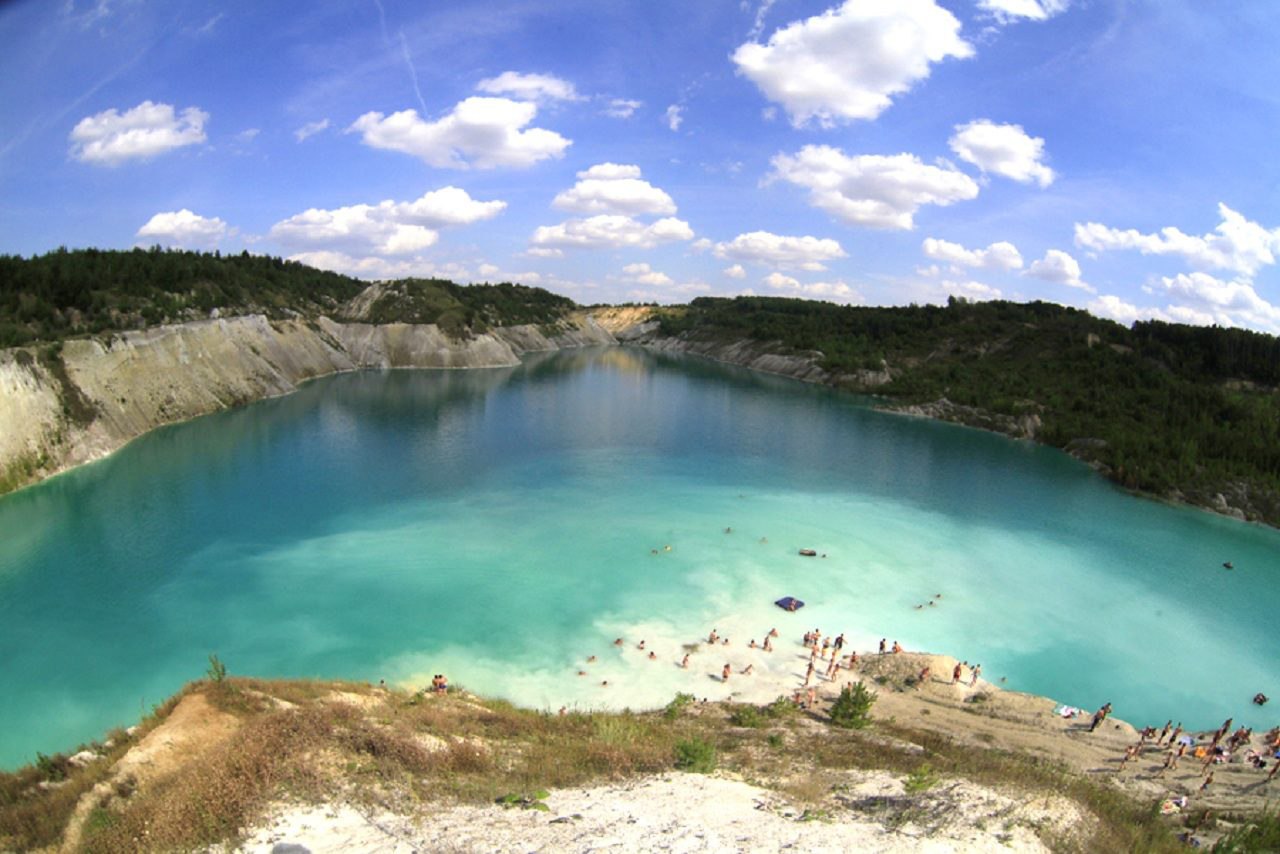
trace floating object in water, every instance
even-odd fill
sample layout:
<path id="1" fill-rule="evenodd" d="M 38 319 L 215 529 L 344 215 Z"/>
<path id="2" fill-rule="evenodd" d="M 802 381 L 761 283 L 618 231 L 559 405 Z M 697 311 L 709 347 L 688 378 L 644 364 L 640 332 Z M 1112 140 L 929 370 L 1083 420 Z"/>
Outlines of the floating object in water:
<path id="1" fill-rule="evenodd" d="M 798 551 L 801 556 L 816 556 L 817 554 L 816 550 L 809 548 L 803 548 Z"/>
<path id="2" fill-rule="evenodd" d="M 1231 561 L 1227 561 L 1222 564 L 1224 568 L 1230 570 L 1234 569 L 1234 565 Z"/>
<path id="3" fill-rule="evenodd" d="M 1253 701 L 1256 704 L 1260 706 L 1264 705 L 1268 702 L 1269 698 L 1261 692 L 1259 692 L 1254 696 Z"/>
<path id="4" fill-rule="evenodd" d="M 775 602 L 778 607 L 791 612 L 797 611 L 804 606 L 804 602 L 793 597 L 788 596 L 780 599 Z"/>

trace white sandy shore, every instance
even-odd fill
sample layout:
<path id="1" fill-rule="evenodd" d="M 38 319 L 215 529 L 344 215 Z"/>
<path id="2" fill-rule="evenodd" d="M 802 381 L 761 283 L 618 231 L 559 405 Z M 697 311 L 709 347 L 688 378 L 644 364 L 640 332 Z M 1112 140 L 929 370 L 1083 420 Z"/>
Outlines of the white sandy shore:
<path id="1" fill-rule="evenodd" d="M 885 820 L 904 796 L 902 781 L 884 772 L 851 773 L 843 797 L 850 805 L 888 802 L 879 815 L 860 813 L 856 806 L 815 819 L 777 794 L 732 778 L 677 773 L 606 786 L 557 790 L 545 800 L 550 812 L 487 806 L 454 806 L 411 817 L 366 813 L 349 806 L 283 807 L 238 850 L 259 854 L 294 852 L 387 852 L 444 851 L 487 852 L 757 852 L 790 850 L 812 852 L 944 852 L 1045 851 L 1030 826 L 1047 822 L 1065 829 L 1077 816 L 1070 804 L 1020 801 L 968 783 L 941 786 L 915 801 L 914 817 L 890 830 Z"/>

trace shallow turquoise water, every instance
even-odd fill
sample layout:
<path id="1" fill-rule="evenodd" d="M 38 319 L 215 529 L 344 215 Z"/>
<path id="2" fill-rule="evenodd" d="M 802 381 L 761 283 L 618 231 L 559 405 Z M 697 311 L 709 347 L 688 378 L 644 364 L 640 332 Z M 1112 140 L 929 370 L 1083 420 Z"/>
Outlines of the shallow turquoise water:
<path id="1" fill-rule="evenodd" d="M 817 625 L 870 647 L 881 637 L 982 663 L 984 677 L 1087 708 L 1111 700 L 1118 716 L 1139 724 L 1181 719 L 1187 727 L 1215 728 L 1227 715 L 1260 728 L 1280 724 L 1280 715 L 1249 704 L 1256 690 L 1278 697 L 1274 615 L 1280 611 L 1280 533 L 1127 496 L 1062 454 L 972 430 L 876 413 L 848 395 L 699 362 L 616 348 L 540 356 L 513 370 L 371 372 L 326 378 L 292 395 L 154 432 L 103 461 L 0 500 L 0 767 L 10 767 L 127 725 L 204 669 L 215 651 L 234 674 L 355 678 L 422 685 L 440 671 L 471 688 L 538 707 L 657 706 L 682 689 L 719 697 L 718 682 L 671 666 L 681 647 L 715 626 L 741 644 L 776 624 L 789 637 Z M 661 662 L 610 645 L 616 636 L 647 640 Z M 787 593 L 811 603 L 800 615 L 785 615 L 769 603 Z M 585 679 L 575 676 L 587 652 L 601 657 Z M 805 545 L 829 557 L 798 558 Z M 935 608 L 913 608 L 942 592 Z"/>

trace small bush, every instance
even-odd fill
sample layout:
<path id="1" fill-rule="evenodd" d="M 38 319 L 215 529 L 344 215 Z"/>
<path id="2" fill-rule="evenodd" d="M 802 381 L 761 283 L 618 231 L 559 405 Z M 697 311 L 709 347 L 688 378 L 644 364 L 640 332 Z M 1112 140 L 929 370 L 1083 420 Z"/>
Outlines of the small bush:
<path id="1" fill-rule="evenodd" d="M 870 712 L 876 697 L 860 681 L 842 689 L 840 694 L 831 707 L 830 714 L 831 723 L 841 727 L 859 729 L 866 727 L 871 721 Z"/>
<path id="2" fill-rule="evenodd" d="M 691 739 L 678 741 L 675 746 L 676 768 L 696 773 L 709 773 L 715 769 L 717 762 L 717 755 L 715 745 L 709 741 L 696 737 Z"/>
<path id="3" fill-rule="evenodd" d="M 686 693 L 677 693 L 673 699 L 663 708 L 663 715 L 666 720 L 674 720 L 683 710 L 687 706 L 695 700 L 694 696 Z"/>
<path id="4" fill-rule="evenodd" d="M 207 671 L 207 676 L 209 680 L 215 683 L 220 683 L 225 680 L 227 672 L 225 664 L 222 663 L 216 654 L 211 653 L 209 656 L 209 667 Z"/>
<path id="5" fill-rule="evenodd" d="M 757 706 L 746 704 L 740 704 L 732 707 L 729 717 L 729 721 L 733 726 L 751 728 L 758 728 L 766 724 L 766 718 Z"/>
<path id="6" fill-rule="evenodd" d="M 926 791 L 938 783 L 939 779 L 933 768 L 927 762 L 909 773 L 904 783 L 904 789 L 909 794 L 915 794 Z"/>

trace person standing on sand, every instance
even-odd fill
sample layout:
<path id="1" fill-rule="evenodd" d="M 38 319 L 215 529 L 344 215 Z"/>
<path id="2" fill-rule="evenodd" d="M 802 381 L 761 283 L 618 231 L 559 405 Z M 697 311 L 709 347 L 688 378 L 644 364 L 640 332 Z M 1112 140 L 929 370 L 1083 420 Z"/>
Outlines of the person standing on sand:
<path id="1" fill-rule="evenodd" d="M 903 652 L 903 647 L 895 640 L 892 646 L 892 653 L 897 654 Z"/>
<path id="2" fill-rule="evenodd" d="M 917 680 L 917 689 L 921 687 L 930 680 L 931 674 L 931 670 L 930 666 L 926 664 L 919 673 Z"/>
<path id="3" fill-rule="evenodd" d="M 825 675 L 828 681 L 832 680 L 839 665 L 839 657 L 833 654 L 826 670 Z"/>
<path id="4" fill-rule="evenodd" d="M 722 669 L 722 682 L 727 682 L 731 674 L 731 665 L 727 662 Z"/>
<path id="5" fill-rule="evenodd" d="M 951 684 L 955 685 L 955 684 L 959 683 L 961 677 L 962 671 L 962 665 L 958 662 L 953 669 L 953 676 Z"/>
<path id="6" fill-rule="evenodd" d="M 771 636 L 766 635 L 763 646 L 763 650 L 767 652 L 773 651 L 771 640 Z"/>
<path id="7" fill-rule="evenodd" d="M 886 652 L 886 639 L 883 637 L 879 643 L 879 654 L 884 655 Z"/>
<path id="8" fill-rule="evenodd" d="M 1162 729 L 1156 742 L 1156 746 L 1160 746 L 1163 744 L 1164 740 L 1169 733 L 1172 725 L 1172 720 L 1169 719 Z"/>
<path id="9" fill-rule="evenodd" d="M 1210 770 L 1204 779 L 1198 791 L 1200 793 L 1206 792 L 1214 780 L 1214 772 Z"/>
<path id="10" fill-rule="evenodd" d="M 1124 755 L 1119 765 L 1116 770 L 1116 774 L 1119 774 L 1130 760 L 1136 759 L 1140 751 L 1140 744 L 1126 747 Z"/>
<path id="11" fill-rule="evenodd" d="M 811 658 L 810 662 L 809 662 L 804 682 L 806 688 L 810 684 L 815 668 L 814 660 Z"/>
<path id="12" fill-rule="evenodd" d="M 1108 701 L 1094 713 L 1091 724 L 1088 731 L 1092 732 L 1096 729 L 1098 725 L 1102 723 L 1111 711 L 1111 703 Z"/>
<path id="13" fill-rule="evenodd" d="M 681 661 L 680 666 L 683 669 L 688 669 L 688 667 L 690 656 L 687 652 Z"/>
<path id="14" fill-rule="evenodd" d="M 973 666 L 970 686 L 975 686 L 979 678 L 981 671 L 981 664 L 977 664 Z"/>

